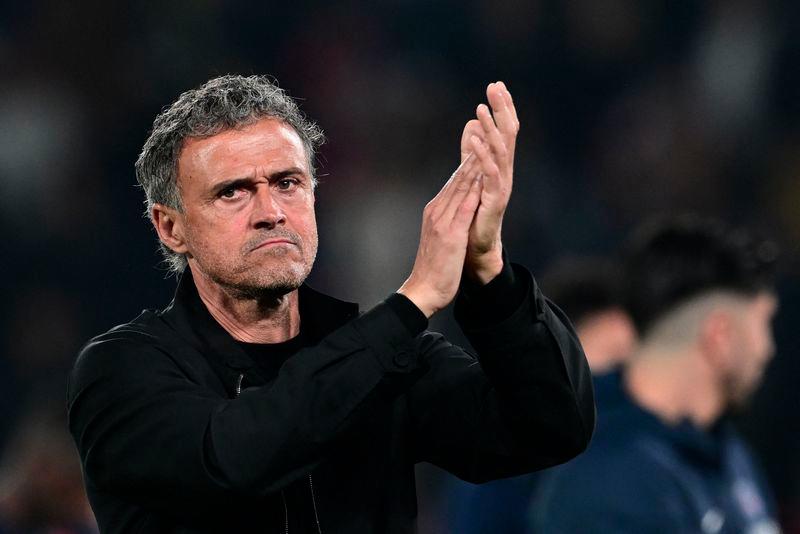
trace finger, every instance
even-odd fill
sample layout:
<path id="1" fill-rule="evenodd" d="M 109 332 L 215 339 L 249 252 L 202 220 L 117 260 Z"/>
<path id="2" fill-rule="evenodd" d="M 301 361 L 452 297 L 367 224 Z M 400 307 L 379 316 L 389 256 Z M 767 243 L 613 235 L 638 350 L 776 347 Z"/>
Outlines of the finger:
<path id="1" fill-rule="evenodd" d="M 432 202 L 433 206 L 433 218 L 437 220 L 441 217 L 446 217 L 445 213 L 450 209 L 454 197 L 461 199 L 469 189 L 469 180 L 473 178 L 480 168 L 480 164 L 476 156 L 469 154 L 465 160 L 456 170 L 442 189 L 436 196 Z"/>
<path id="2" fill-rule="evenodd" d="M 470 164 L 458 172 L 440 215 L 441 221 L 452 221 L 457 211 L 465 196 L 469 193 L 472 182 L 481 171 L 481 165 L 477 157 L 473 156 L 470 160 Z"/>
<path id="3" fill-rule="evenodd" d="M 479 120 L 484 132 L 484 138 L 487 142 L 489 147 L 496 158 L 499 165 L 505 170 L 507 167 L 507 159 L 508 151 L 504 140 L 493 119 L 488 107 L 484 104 L 480 104 L 476 111 Z"/>
<path id="4" fill-rule="evenodd" d="M 468 169 L 475 165 L 475 156 L 470 153 L 468 153 L 464 160 L 460 163 L 458 167 L 450 176 L 442 188 L 433 199 L 432 202 L 436 201 L 448 195 L 448 191 L 453 187 L 453 183 L 459 174 L 468 171 Z"/>
<path id="5" fill-rule="evenodd" d="M 488 85 L 486 92 L 488 101 L 491 107 L 492 114 L 499 130 L 507 139 L 515 134 L 515 120 L 508 103 L 508 101 L 505 95 L 507 92 L 501 82 L 497 82 Z"/>
<path id="6" fill-rule="evenodd" d="M 463 161 L 472 150 L 470 144 L 470 137 L 473 135 L 483 136 L 483 131 L 479 120 L 475 119 L 471 119 L 466 124 L 463 131 L 460 145 L 461 153 L 461 157 L 460 161 Z"/>
<path id="7" fill-rule="evenodd" d="M 500 190 L 501 182 L 500 184 L 501 177 L 500 170 L 486 143 L 480 140 L 476 135 L 471 138 L 471 145 L 475 154 L 480 162 L 482 174 L 484 175 L 484 188 L 488 192 L 496 192 Z"/>
<path id="8" fill-rule="evenodd" d="M 471 226 L 480 202 L 483 185 L 483 174 L 479 173 L 474 176 L 471 182 L 469 190 L 461 202 L 455 214 L 453 222 L 455 226 L 456 230 L 464 231 L 468 231 Z"/>
<path id="9" fill-rule="evenodd" d="M 513 123 L 518 131 L 520 125 L 515 106 L 514 105 L 512 96 L 510 92 L 507 88 L 504 82 L 499 82 L 503 90 L 503 96 L 506 101 L 506 104 L 510 114 L 513 119 Z"/>

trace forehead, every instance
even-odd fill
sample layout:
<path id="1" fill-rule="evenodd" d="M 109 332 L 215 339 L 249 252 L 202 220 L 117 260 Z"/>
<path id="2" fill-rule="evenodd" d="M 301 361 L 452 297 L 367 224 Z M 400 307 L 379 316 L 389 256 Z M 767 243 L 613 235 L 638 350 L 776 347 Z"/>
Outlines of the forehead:
<path id="1" fill-rule="evenodd" d="M 296 167 L 308 173 L 309 162 L 302 140 L 293 127 L 278 119 L 266 118 L 241 128 L 228 130 L 206 138 L 190 138 L 185 141 L 178 160 L 178 180 L 204 177 L 225 179 L 248 176 L 260 168 L 270 172 L 292 167 Z"/>

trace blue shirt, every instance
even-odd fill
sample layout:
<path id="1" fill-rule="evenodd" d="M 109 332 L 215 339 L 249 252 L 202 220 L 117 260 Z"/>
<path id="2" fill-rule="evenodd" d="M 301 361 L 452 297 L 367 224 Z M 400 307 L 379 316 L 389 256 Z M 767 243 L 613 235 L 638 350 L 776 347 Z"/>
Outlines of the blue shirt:
<path id="1" fill-rule="evenodd" d="M 773 534 L 779 532 L 770 495 L 748 449 L 730 424 L 723 420 L 709 430 L 698 428 L 687 420 L 671 427 L 637 405 L 625 392 L 619 373 L 602 379 L 610 381 L 603 387 L 608 393 L 599 405 L 598 423 L 594 439 L 587 452 L 567 464 L 544 474 L 532 504 L 533 533 L 648 533 Z"/>
<path id="2" fill-rule="evenodd" d="M 522 534 L 527 532 L 528 524 L 527 512 L 531 497 L 538 483 L 540 472 L 499 480 L 481 484 L 473 484 L 453 478 L 447 480 L 444 497 L 446 532 L 462 534 Z"/>

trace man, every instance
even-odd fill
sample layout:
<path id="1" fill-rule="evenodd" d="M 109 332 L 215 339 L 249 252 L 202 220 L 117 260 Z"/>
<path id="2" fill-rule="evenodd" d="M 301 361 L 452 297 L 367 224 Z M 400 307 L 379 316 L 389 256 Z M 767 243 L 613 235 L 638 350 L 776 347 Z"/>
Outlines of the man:
<path id="1" fill-rule="evenodd" d="M 572 321 L 593 375 L 598 412 L 602 413 L 604 392 L 608 381 L 605 376 L 629 357 L 634 349 L 636 336 L 634 324 L 625 310 L 619 270 L 613 262 L 601 258 L 569 257 L 558 261 L 546 269 L 540 279 L 540 287 L 553 299 Z M 528 531 L 528 514 L 531 498 L 544 473 L 534 473 L 480 485 L 469 484 L 452 479 L 446 488 L 447 516 L 450 527 L 447 531 L 462 534 L 475 534 L 486 533 L 521 534 Z"/>
<path id="2" fill-rule="evenodd" d="M 171 264 L 182 273 L 174 301 L 165 311 L 149 312 L 92 340 L 80 353 L 71 376 L 68 399 L 70 427 L 80 452 L 89 497 L 102 532 L 232 532 L 413 533 L 416 509 L 413 466 L 429 460 L 473 482 L 517 474 L 565 461 L 585 449 L 593 429 L 594 409 L 586 360 L 564 316 L 541 295 L 529 273 L 504 257 L 500 229 L 511 186 L 517 118 L 510 94 L 501 82 L 486 89 L 491 108 L 482 103 L 463 133 L 471 149 L 458 169 L 424 211 L 419 248 L 412 272 L 399 290 L 367 313 L 303 286 L 317 251 L 312 158 L 322 132 L 302 117 L 293 101 L 264 77 L 223 76 L 184 94 L 158 117 L 137 163 L 137 176 L 147 195 L 148 211 Z M 479 355 L 479 361 L 425 328 L 429 317 L 450 303 L 459 293 L 454 312 Z"/>
<path id="3" fill-rule="evenodd" d="M 742 405 L 756 388 L 774 349 L 770 323 L 778 302 L 772 287 L 774 248 L 738 231 L 726 228 L 720 223 L 692 217 L 682 217 L 647 226 L 631 245 L 625 267 L 629 293 L 629 309 L 640 336 L 640 346 L 616 379 L 615 396 L 605 395 L 599 411 L 597 433 L 587 454 L 547 476 L 533 502 L 535 532 L 706 533 L 777 533 L 770 496 L 747 449 L 726 418 L 728 412 Z"/>
<path id="4" fill-rule="evenodd" d="M 626 310 L 622 276 L 618 265 L 609 259 L 586 257 L 566 257 L 550 266 L 541 278 L 541 286 L 568 316 L 574 325 L 592 373 L 595 377 L 607 374 L 629 359 L 636 345 L 636 330 L 630 315 Z"/>

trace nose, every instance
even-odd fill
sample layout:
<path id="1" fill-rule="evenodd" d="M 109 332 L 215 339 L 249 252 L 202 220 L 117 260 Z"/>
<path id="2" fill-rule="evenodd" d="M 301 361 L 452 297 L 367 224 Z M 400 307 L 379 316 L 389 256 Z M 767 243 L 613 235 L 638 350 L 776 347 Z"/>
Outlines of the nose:
<path id="1" fill-rule="evenodd" d="M 264 228 L 271 229 L 277 226 L 285 223 L 285 215 L 279 200 L 273 194 L 268 184 L 263 184 L 256 188 L 253 201 L 251 214 L 252 222 L 254 228 Z"/>

